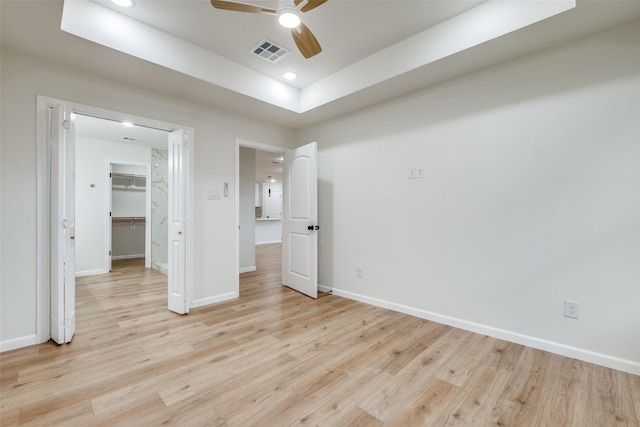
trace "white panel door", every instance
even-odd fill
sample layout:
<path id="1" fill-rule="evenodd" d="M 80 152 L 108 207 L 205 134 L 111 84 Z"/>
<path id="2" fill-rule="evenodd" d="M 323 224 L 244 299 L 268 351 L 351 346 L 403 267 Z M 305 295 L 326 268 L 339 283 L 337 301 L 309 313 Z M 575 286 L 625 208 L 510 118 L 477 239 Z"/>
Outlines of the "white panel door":
<path id="1" fill-rule="evenodd" d="M 283 202 L 283 240 L 282 249 L 283 269 L 282 276 L 283 284 L 313 298 L 317 298 L 317 231 L 319 227 L 317 223 L 317 180 L 316 143 L 314 142 L 286 152 L 284 157 L 283 180 L 284 197 Z"/>
<path id="2" fill-rule="evenodd" d="M 169 171 L 168 230 L 168 309 L 182 315 L 188 313 L 188 307 L 186 283 L 186 174 L 186 133 L 183 129 L 169 133 L 169 150 L 168 167 Z"/>
<path id="3" fill-rule="evenodd" d="M 75 152 L 74 127 L 70 108 L 63 106 L 58 106 L 52 109 L 50 150 L 51 156 L 51 276 L 51 317 L 50 328 L 51 339 L 59 344 L 70 342 L 75 331 Z"/>

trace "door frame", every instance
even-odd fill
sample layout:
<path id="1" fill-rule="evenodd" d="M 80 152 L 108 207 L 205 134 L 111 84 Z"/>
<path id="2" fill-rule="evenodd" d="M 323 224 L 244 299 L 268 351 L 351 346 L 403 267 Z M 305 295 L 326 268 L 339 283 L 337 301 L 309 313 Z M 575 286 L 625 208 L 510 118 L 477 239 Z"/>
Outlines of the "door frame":
<path id="1" fill-rule="evenodd" d="M 235 229 L 235 275 L 234 294 L 233 298 L 239 298 L 239 281 L 240 269 L 239 265 L 240 259 L 240 206 L 240 190 L 239 186 L 240 160 L 240 147 L 251 148 L 258 150 L 281 154 L 283 155 L 289 149 L 284 147 L 265 144 L 240 138 L 236 138 L 235 143 Z"/>
<path id="2" fill-rule="evenodd" d="M 56 105 L 67 105 L 73 112 L 118 121 L 131 121 L 140 125 L 171 131 L 183 129 L 187 135 L 185 164 L 186 178 L 185 206 L 187 219 L 185 223 L 186 252 L 185 278 L 189 304 L 193 294 L 193 226 L 193 193 L 194 129 L 178 124 L 101 108 L 66 100 L 38 95 L 36 102 L 37 127 L 36 134 L 36 275 L 36 344 L 50 340 L 50 310 L 51 288 L 50 274 L 51 238 L 50 181 L 51 175 L 49 145 L 50 137 L 50 108 Z"/>

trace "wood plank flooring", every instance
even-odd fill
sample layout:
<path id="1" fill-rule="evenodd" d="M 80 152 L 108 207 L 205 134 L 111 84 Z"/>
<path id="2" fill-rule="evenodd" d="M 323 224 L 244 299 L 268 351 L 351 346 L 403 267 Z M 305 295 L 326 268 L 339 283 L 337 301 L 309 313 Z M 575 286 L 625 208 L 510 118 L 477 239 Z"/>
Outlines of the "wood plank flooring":
<path id="1" fill-rule="evenodd" d="M 77 279 L 77 330 L 73 343 L 62 346 L 49 343 L 0 354 L 1 426 L 149 426 L 168 425 L 191 426 L 490 426 L 640 426 L 640 377 L 635 376 L 325 294 L 313 300 L 280 285 L 280 245 L 258 246 L 258 272 L 242 274 L 240 299 L 193 310 L 183 317 L 166 310 L 166 277 L 152 270 L 147 270 L 137 261 L 114 262 L 113 274 Z"/>

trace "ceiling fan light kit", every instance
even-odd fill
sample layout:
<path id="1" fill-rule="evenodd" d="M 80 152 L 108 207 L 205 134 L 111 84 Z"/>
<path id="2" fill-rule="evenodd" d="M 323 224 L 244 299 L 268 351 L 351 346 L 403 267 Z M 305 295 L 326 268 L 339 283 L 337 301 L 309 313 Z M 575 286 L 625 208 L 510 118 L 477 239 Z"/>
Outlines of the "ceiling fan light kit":
<path id="1" fill-rule="evenodd" d="M 322 50 L 318 41 L 311 31 L 302 21 L 301 14 L 312 10 L 328 1 L 326 0 L 280 0 L 278 10 L 276 10 L 255 5 L 223 0 L 210 0 L 213 7 L 217 9 L 239 12 L 258 13 L 272 15 L 276 15 L 281 25 L 290 29 L 293 39 L 301 54 L 307 59 L 319 54 Z"/>
<path id="2" fill-rule="evenodd" d="M 296 9 L 291 7 L 284 7 L 278 11 L 278 20 L 281 25 L 286 28 L 291 29 L 296 28 L 301 24 L 301 19 Z"/>

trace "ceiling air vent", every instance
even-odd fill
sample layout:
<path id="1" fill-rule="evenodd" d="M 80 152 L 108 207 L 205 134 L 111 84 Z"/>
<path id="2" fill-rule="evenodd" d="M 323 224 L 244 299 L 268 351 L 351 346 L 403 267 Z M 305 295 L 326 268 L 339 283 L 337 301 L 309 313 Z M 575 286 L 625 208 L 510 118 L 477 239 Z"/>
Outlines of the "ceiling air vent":
<path id="1" fill-rule="evenodd" d="M 274 63 L 286 56 L 289 52 L 288 50 L 270 41 L 265 39 L 255 46 L 252 53 L 269 62 Z"/>

